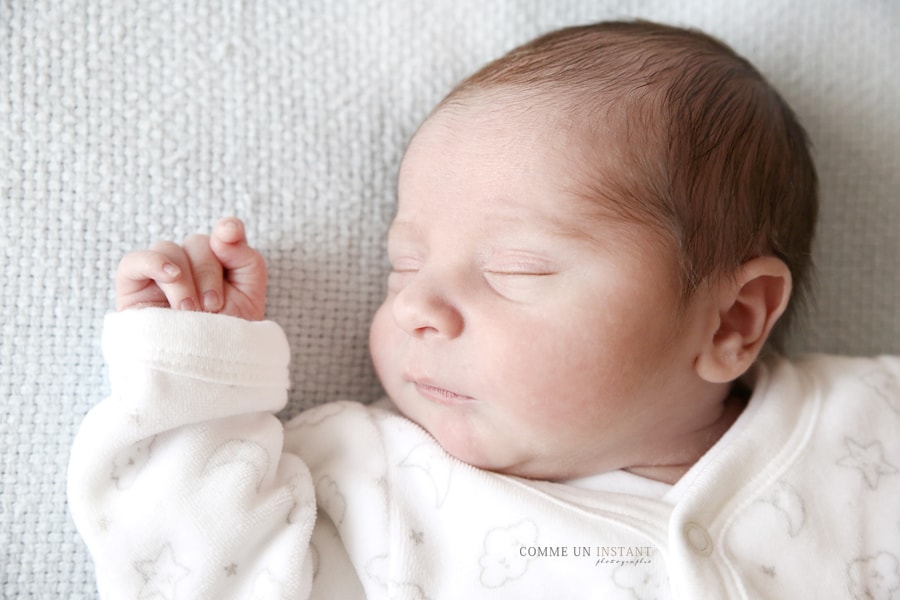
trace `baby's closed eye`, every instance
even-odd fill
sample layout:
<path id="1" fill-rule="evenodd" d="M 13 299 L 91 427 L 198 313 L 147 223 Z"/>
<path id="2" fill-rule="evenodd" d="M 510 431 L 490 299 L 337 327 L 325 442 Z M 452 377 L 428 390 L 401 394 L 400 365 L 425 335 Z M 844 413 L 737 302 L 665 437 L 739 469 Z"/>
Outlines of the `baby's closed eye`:
<path id="1" fill-rule="evenodd" d="M 399 258 L 391 260 L 391 266 L 388 278 L 388 289 L 391 291 L 397 291 L 403 288 L 418 272 L 422 265 L 422 261 L 412 258 Z"/>
<path id="2" fill-rule="evenodd" d="M 501 265 L 483 269 L 484 274 L 498 276 L 527 277 L 539 277 L 552 275 L 557 273 L 557 270 L 547 265 L 524 263 L 516 263 L 518 264 Z"/>
<path id="3" fill-rule="evenodd" d="M 486 274 L 499 276 L 522 277 L 537 277 L 553 275 L 559 272 L 560 267 L 556 262 L 542 256 L 533 254 L 529 252 L 513 252 L 509 253 L 497 252 L 482 264 L 482 271 Z"/>
<path id="4" fill-rule="evenodd" d="M 510 300 L 518 302 L 526 302 L 537 299 L 539 293 L 548 286 L 559 272 L 558 266 L 550 262 L 541 260 L 512 260 L 508 261 L 493 262 L 482 269 L 484 279 L 493 290 L 500 295 Z"/>

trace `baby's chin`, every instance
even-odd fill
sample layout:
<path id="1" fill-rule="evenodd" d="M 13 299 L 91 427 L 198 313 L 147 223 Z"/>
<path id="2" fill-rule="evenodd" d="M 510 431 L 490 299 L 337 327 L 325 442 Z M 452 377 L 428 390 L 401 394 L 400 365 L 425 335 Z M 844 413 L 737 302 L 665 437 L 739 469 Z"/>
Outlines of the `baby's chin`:
<path id="1" fill-rule="evenodd" d="M 428 432 L 447 454 L 462 462 L 479 469 L 501 473 L 506 471 L 508 466 L 500 456 L 487 444 L 467 426 L 457 423 L 455 419 L 438 418 L 430 419 L 417 419 L 412 415 L 404 413 L 409 418 Z"/>
<path id="2" fill-rule="evenodd" d="M 507 449 L 490 447 L 490 444 L 480 443 L 480 440 L 467 437 L 462 438 L 449 435 L 444 431 L 432 431 L 428 431 L 446 453 L 463 463 L 478 469 L 504 475 L 533 479 L 552 479 L 547 477 L 533 461 L 514 457 Z"/>
<path id="3" fill-rule="evenodd" d="M 558 474 L 548 464 L 526 448 L 519 448 L 512 444 L 499 441 L 497 435 L 479 429 L 477 410 L 466 409 L 452 410 L 452 419 L 446 412 L 422 410 L 422 404 L 417 400 L 408 407 L 402 398 L 392 400 L 398 412 L 425 430 L 448 455 L 472 467 L 485 471 L 531 479 L 550 480 L 559 479 Z"/>

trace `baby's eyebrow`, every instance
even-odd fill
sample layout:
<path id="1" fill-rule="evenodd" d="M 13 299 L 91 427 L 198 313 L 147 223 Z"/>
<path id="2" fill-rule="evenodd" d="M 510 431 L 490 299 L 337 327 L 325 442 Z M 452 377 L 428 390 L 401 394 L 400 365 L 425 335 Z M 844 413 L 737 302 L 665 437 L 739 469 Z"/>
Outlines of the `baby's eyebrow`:
<path id="1" fill-rule="evenodd" d="M 542 211 L 526 211 L 531 214 L 514 213 L 497 215 L 485 224 L 485 229 L 489 231 L 505 227 L 520 228 L 558 239 L 566 240 L 597 241 L 597 232 L 602 226 L 598 221 L 600 216 L 583 214 L 577 218 L 564 218 L 559 215 Z"/>
<path id="2" fill-rule="evenodd" d="M 576 197 L 577 204 L 570 207 L 571 214 L 560 214 L 549 211 L 525 207 L 511 203 L 490 215 L 481 225 L 486 236 L 503 231 L 513 231 L 530 232 L 564 241 L 587 243 L 592 245 L 605 246 L 611 233 L 633 230 L 635 225 L 607 210 L 598 209 L 595 203 L 588 203 Z M 407 218 L 394 218 L 384 235 L 385 242 L 393 240 L 413 243 L 421 241 L 424 234 L 422 224 Z M 500 205 L 504 204 L 503 199 L 495 199 Z"/>

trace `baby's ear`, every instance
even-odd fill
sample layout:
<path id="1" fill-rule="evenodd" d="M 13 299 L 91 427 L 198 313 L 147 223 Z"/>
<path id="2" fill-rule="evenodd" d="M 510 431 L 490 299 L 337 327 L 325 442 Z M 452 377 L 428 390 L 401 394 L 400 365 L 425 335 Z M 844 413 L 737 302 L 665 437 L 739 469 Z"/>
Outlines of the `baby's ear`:
<path id="1" fill-rule="evenodd" d="M 731 279 L 723 278 L 715 291 L 718 304 L 717 325 L 710 330 L 714 332 L 696 361 L 697 372 L 705 380 L 716 383 L 732 381 L 740 376 L 754 363 L 774 325 L 787 307 L 792 288 L 791 274 L 785 263 L 776 257 L 766 256 L 750 260 L 742 265 Z"/>

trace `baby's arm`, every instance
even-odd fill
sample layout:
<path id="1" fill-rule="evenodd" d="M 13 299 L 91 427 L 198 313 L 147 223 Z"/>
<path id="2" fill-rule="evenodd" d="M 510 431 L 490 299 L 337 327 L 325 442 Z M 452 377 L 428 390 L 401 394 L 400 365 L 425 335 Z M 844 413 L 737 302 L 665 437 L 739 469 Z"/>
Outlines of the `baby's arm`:
<path id="1" fill-rule="evenodd" d="M 206 598 L 256 597 L 306 597 L 311 584 L 312 564 L 309 542 L 315 518 L 313 487 L 307 467 L 295 456 L 283 452 L 283 427 L 274 415 L 287 400 L 289 350 L 283 331 L 272 322 L 250 321 L 264 315 L 265 268 L 261 256 L 247 245 L 238 221 L 238 236 L 220 222 L 210 238 L 190 237 L 183 247 L 165 243 L 124 257 L 117 276 L 117 312 L 106 317 L 102 347 L 109 366 L 111 395 L 88 413 L 73 445 L 69 471 L 69 501 L 72 515 L 94 558 L 100 592 L 104 598 L 177 597 Z M 211 289 L 219 294 L 219 305 L 209 308 L 223 314 L 163 308 L 202 298 Z M 165 271 L 168 263 L 179 268 L 174 275 Z"/>

